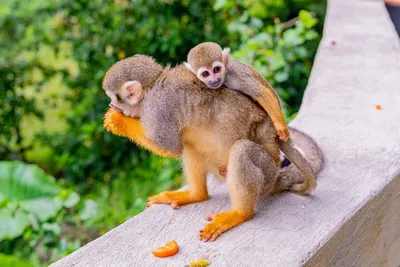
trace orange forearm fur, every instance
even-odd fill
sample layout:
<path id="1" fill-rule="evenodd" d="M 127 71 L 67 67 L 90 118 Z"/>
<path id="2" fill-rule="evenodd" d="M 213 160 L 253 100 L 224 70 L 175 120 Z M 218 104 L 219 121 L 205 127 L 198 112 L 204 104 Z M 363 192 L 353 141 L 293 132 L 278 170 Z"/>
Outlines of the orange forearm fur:
<path id="1" fill-rule="evenodd" d="M 164 149 L 158 147 L 153 143 L 146 137 L 145 132 L 140 121 L 140 120 L 133 118 L 125 116 L 119 112 L 113 109 L 109 109 L 105 115 L 104 120 L 104 128 L 109 131 L 116 135 L 127 137 L 139 145 L 152 152 L 156 154 L 164 157 L 175 158 L 180 157 L 180 155 L 174 154 Z"/>

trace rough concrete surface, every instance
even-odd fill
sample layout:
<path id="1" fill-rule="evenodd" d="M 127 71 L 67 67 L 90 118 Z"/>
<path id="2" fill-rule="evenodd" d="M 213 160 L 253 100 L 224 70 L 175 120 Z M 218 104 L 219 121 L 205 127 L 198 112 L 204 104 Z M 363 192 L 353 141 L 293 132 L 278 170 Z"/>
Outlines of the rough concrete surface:
<path id="1" fill-rule="evenodd" d="M 379 1 L 329 0 L 324 34 L 299 114 L 291 124 L 314 137 L 324 151 L 326 164 L 318 179 L 320 184 L 312 197 L 303 197 L 288 193 L 261 201 L 256 216 L 251 220 L 229 231 L 212 243 L 198 242 L 198 232 L 205 224 L 204 216 L 208 212 L 223 211 L 229 209 L 229 197 L 224 183 L 210 179 L 212 198 L 207 202 L 186 206 L 177 211 L 168 206 L 155 205 L 94 241 L 52 265 L 56 267 L 67 266 L 184 266 L 198 256 L 212 261 L 212 266 L 342 266 L 380 266 L 399 267 L 400 261 L 400 43 L 383 3 Z M 180 245 L 180 252 L 171 258 L 161 259 L 153 257 L 151 250 L 173 239 Z M 382 106 L 381 111 L 374 108 L 378 104 Z"/>

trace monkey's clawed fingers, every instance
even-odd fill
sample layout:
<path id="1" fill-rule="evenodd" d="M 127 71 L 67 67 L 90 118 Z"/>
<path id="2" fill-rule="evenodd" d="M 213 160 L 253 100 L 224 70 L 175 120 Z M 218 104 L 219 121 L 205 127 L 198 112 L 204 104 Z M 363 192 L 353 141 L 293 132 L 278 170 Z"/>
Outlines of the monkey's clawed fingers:
<path id="1" fill-rule="evenodd" d="M 289 131 L 288 127 L 284 126 L 280 127 L 275 128 L 277 129 L 277 134 L 281 140 L 286 141 L 287 141 L 287 138 L 288 140 L 290 134 Z"/>
<path id="2" fill-rule="evenodd" d="M 204 198 L 192 196 L 191 192 L 189 191 L 166 191 L 156 195 L 148 198 L 147 204 L 147 208 L 148 207 L 153 204 L 171 204 L 171 205 L 174 209 L 178 209 L 180 205 L 183 205 L 198 202 L 205 200 Z"/>
<path id="3" fill-rule="evenodd" d="M 207 224 L 204 229 L 200 230 L 199 237 L 200 240 L 205 242 L 209 241 L 213 241 L 224 232 L 244 222 L 252 217 L 252 215 L 243 215 L 235 211 L 230 211 L 228 212 L 215 214 L 215 218 L 211 223 Z"/>
<path id="4" fill-rule="evenodd" d="M 122 114 L 115 110 L 111 108 L 106 112 L 106 113 L 104 117 L 104 127 L 106 130 L 111 132 L 115 134 L 118 134 L 118 120 L 120 116 L 124 116 Z"/>
<path id="5" fill-rule="evenodd" d="M 212 221 L 215 217 L 216 214 L 214 213 L 207 213 L 205 217 L 206 220 L 208 221 Z"/>

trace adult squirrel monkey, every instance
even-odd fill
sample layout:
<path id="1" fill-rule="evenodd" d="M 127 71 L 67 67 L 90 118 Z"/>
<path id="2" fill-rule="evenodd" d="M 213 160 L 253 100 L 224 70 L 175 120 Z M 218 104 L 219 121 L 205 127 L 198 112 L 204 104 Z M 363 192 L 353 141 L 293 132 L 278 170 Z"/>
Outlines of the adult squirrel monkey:
<path id="1" fill-rule="evenodd" d="M 232 206 L 229 211 L 217 213 L 214 220 L 200 231 L 199 238 L 204 241 L 214 240 L 222 233 L 250 219 L 254 215 L 257 201 L 261 195 L 287 189 L 302 194 L 309 194 L 316 186 L 315 173 L 322 168 L 322 159 L 316 164 L 307 160 L 313 156 L 302 155 L 293 145 L 290 139 L 286 142 L 279 140 L 270 118 L 252 101 L 242 94 L 231 90 L 209 90 L 183 66 L 163 70 L 151 57 L 137 55 L 116 63 L 107 73 L 103 81 L 103 87 L 112 100 L 115 95 L 113 106 L 120 108 L 122 104 L 128 104 L 116 96 L 125 85 L 133 84 L 142 88 L 143 98 L 133 104 L 140 107 L 140 124 L 136 118 L 127 117 L 114 110 L 107 112 L 105 120 L 105 128 L 116 134 L 126 136 L 137 142 L 144 142 L 148 149 L 183 157 L 183 170 L 188 183 L 188 189 L 184 191 L 167 191 L 149 198 L 148 203 L 153 204 L 159 203 L 177 205 L 183 205 L 203 201 L 209 198 L 206 181 L 207 173 L 228 166 L 227 180 Z M 297 168 L 290 169 L 294 176 L 300 178 L 295 185 L 277 181 L 281 174 L 286 177 L 290 177 L 290 173 L 280 170 L 276 162 L 277 157 L 279 163 L 280 149 Z M 307 146 L 314 147 L 310 149 L 298 148 L 304 151 L 321 151 L 311 138 L 305 138 Z M 293 130 L 297 135 L 302 133 Z M 131 81 L 136 83 L 126 83 Z"/>
<path id="2" fill-rule="evenodd" d="M 270 116 L 279 138 L 285 141 L 289 138 L 289 131 L 284 119 L 280 105 L 279 97 L 276 92 L 268 82 L 251 66 L 236 60 L 229 60 L 230 48 L 222 49 L 218 44 L 211 42 L 204 42 L 191 49 L 187 57 L 187 63 L 185 63 L 186 68 L 189 70 L 210 89 L 217 89 L 223 86 L 229 89 L 241 92 L 251 97 L 259 103 Z"/>

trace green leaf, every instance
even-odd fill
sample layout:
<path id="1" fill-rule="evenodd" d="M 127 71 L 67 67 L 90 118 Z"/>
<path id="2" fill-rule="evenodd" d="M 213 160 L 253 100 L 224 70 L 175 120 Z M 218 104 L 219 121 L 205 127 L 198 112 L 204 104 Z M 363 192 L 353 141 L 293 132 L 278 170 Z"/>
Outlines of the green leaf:
<path id="1" fill-rule="evenodd" d="M 305 37 L 306 40 L 312 40 L 318 38 L 318 36 L 319 36 L 317 32 L 313 30 L 310 30 L 306 32 L 304 37 Z"/>
<path id="2" fill-rule="evenodd" d="M 42 225 L 42 229 L 45 231 L 47 231 L 53 233 L 55 235 L 59 235 L 61 232 L 61 227 L 56 223 L 45 223 Z"/>
<path id="3" fill-rule="evenodd" d="M 9 239 L 13 239 L 23 234 L 24 230 L 29 226 L 29 222 L 27 214 L 25 214 L 22 210 L 18 210 L 14 213 L 11 209 L 7 208 L 0 210 L 0 241 Z"/>
<path id="4" fill-rule="evenodd" d="M 274 78 L 276 81 L 280 83 L 288 80 L 289 76 L 287 72 L 283 71 L 284 72 L 279 72 L 275 73 Z"/>
<path id="5" fill-rule="evenodd" d="M 215 5 L 214 3 L 213 9 L 217 11 L 223 8 L 226 4 L 227 0 L 216 0 Z"/>
<path id="6" fill-rule="evenodd" d="M 288 29 L 283 32 L 283 37 L 286 46 L 296 46 L 304 43 L 305 40 L 304 39 L 295 29 Z"/>
<path id="7" fill-rule="evenodd" d="M 294 51 L 299 58 L 307 58 L 308 54 L 308 52 L 306 48 L 304 47 L 296 47 L 294 50 Z"/>
<path id="8" fill-rule="evenodd" d="M 312 17 L 311 13 L 305 10 L 301 10 L 299 13 L 299 17 L 302 22 L 304 23 L 305 27 L 310 28 L 316 25 L 317 21 L 316 19 Z"/>
<path id="9" fill-rule="evenodd" d="M 83 207 L 79 213 L 79 215 L 80 219 L 84 221 L 89 219 L 93 217 L 97 214 L 98 210 L 98 206 L 96 202 L 92 200 L 86 200 L 83 205 Z"/>
<path id="10" fill-rule="evenodd" d="M 273 55 L 268 58 L 268 61 L 270 65 L 271 71 L 273 71 L 273 72 L 279 69 L 280 69 L 285 66 L 285 61 L 282 55 L 283 54 L 278 53 Z"/>
<path id="11" fill-rule="evenodd" d="M 49 198 L 37 198 L 39 199 L 35 199 L 26 201 L 21 201 L 21 207 L 25 210 L 37 216 L 40 222 L 44 222 L 53 217 L 58 213 L 62 207 L 62 204 L 60 200 L 53 199 Z"/>
<path id="12" fill-rule="evenodd" d="M 79 202 L 80 198 L 78 194 L 75 192 L 73 192 L 69 194 L 64 201 L 63 205 L 67 208 L 71 208 L 75 206 Z"/>
<path id="13" fill-rule="evenodd" d="M 22 162 L 1 161 L 0 164 L 0 195 L 9 199 L 10 201 L 15 200 L 24 200 L 47 196 L 50 197 L 55 196 L 59 193 L 60 189 L 55 180 L 55 178 L 47 174 L 41 169 L 35 165 L 26 164 Z"/>
<path id="14" fill-rule="evenodd" d="M 0 195 L 0 209 L 6 207 L 9 201 L 10 200 L 2 195 Z"/>
<path id="15" fill-rule="evenodd" d="M 8 255 L 0 253 L 0 262 L 2 267 L 32 267 L 32 265 L 28 262 L 18 258 L 17 257 L 12 255 Z"/>

